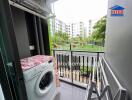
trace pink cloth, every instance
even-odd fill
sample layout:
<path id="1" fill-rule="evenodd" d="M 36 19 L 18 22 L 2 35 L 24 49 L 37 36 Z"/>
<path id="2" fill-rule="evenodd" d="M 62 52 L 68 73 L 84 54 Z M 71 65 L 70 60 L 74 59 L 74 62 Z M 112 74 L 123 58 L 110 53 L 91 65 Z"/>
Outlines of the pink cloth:
<path id="1" fill-rule="evenodd" d="M 20 60 L 21 64 L 23 70 L 26 70 L 36 66 L 43 63 L 54 59 L 53 56 L 37 55 L 35 56 L 34 56 L 26 58 Z"/>

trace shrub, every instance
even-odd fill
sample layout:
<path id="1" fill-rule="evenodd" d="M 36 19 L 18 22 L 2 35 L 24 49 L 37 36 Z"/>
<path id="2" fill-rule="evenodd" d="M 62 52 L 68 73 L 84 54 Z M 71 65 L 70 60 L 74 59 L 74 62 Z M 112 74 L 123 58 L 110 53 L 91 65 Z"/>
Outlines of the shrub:
<path id="1" fill-rule="evenodd" d="M 81 66 L 80 69 L 81 74 L 83 75 L 87 75 L 87 67 L 88 69 L 88 75 L 93 71 L 92 68 L 96 71 L 96 69 L 90 66 L 86 67 L 88 66 L 84 66 L 84 72 L 83 70 L 83 66 Z"/>

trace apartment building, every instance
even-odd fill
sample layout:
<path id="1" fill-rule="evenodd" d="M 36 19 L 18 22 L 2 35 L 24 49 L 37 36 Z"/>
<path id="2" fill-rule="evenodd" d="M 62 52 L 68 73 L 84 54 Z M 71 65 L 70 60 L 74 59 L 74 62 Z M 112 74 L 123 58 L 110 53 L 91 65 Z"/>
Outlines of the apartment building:
<path id="1" fill-rule="evenodd" d="M 79 36 L 84 38 L 85 37 L 90 36 L 87 34 L 92 34 L 92 29 L 92 25 L 91 22 L 88 24 L 91 25 L 90 27 L 89 25 L 89 28 L 86 27 L 84 23 L 85 22 L 81 22 L 71 23 L 67 24 L 62 21 L 58 19 L 50 19 L 50 24 L 51 28 L 50 28 L 52 36 L 54 33 L 58 33 L 60 30 L 62 33 L 66 33 L 70 36 L 68 37 L 78 37 Z M 89 30 L 90 33 L 88 33 Z"/>
<path id="2" fill-rule="evenodd" d="M 84 28 L 84 23 L 82 22 L 78 22 L 76 23 L 72 23 L 71 26 L 71 36 L 73 37 L 82 36 L 80 37 L 85 37 L 86 31 L 85 26 Z"/>
<path id="3" fill-rule="evenodd" d="M 67 33 L 69 36 L 71 32 L 71 27 L 72 26 L 68 25 L 62 21 L 58 19 L 54 18 L 55 19 L 50 19 L 50 26 L 51 34 L 53 35 L 55 33 L 62 32 L 63 33 Z"/>

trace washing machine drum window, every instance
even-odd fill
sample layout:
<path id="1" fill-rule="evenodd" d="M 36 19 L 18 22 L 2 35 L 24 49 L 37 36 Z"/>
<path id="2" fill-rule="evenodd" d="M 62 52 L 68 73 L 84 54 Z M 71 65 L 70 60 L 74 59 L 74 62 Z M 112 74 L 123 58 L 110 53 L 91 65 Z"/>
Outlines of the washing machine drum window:
<path id="1" fill-rule="evenodd" d="M 53 80 L 53 75 L 51 71 L 48 72 L 44 75 L 40 81 L 39 86 L 40 89 L 43 90 L 51 84 Z"/>
<path id="2" fill-rule="evenodd" d="M 53 70 L 52 72 L 49 68 L 49 70 L 44 71 L 40 76 L 38 80 L 36 82 L 36 86 L 35 90 L 38 96 L 42 96 L 49 92 L 52 86 L 53 86 L 53 81 L 54 79 L 53 74 Z"/>

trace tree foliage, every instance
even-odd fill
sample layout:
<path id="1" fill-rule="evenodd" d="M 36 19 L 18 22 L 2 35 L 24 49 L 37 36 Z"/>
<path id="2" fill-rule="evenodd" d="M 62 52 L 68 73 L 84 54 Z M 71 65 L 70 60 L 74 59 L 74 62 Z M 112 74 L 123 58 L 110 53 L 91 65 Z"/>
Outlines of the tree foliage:
<path id="1" fill-rule="evenodd" d="M 95 40 L 104 40 L 105 38 L 106 22 L 106 16 L 103 17 L 95 24 L 93 28 L 94 30 L 93 31 L 92 38 Z"/>
<path id="2" fill-rule="evenodd" d="M 68 42 L 69 38 L 68 34 L 64 32 L 64 33 L 60 31 L 55 33 L 54 34 L 52 38 L 54 44 L 55 43 L 59 43 Z"/>

